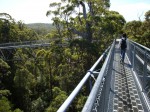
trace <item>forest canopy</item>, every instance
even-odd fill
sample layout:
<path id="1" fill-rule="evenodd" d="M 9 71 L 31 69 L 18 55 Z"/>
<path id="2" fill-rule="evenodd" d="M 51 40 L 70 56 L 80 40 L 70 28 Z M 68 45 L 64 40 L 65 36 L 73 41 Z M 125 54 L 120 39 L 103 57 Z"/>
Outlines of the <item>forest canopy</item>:
<path id="1" fill-rule="evenodd" d="M 145 13 L 145 21 L 131 21 L 126 23 L 126 21 L 122 15 L 115 11 L 109 11 L 110 4 L 109 0 L 86 0 L 78 2 L 77 0 L 61 0 L 61 2 L 59 3 L 54 2 L 50 4 L 50 10 L 47 11 L 46 16 L 52 16 L 53 23 L 49 30 L 44 29 L 40 23 L 39 29 L 35 28 L 31 29 L 30 25 L 26 25 L 21 21 L 15 22 L 12 16 L 6 13 L 0 13 L 0 23 L 0 44 L 5 43 L 17 42 L 32 41 L 44 40 L 48 39 L 52 39 L 51 46 L 46 48 L 42 47 L 34 48 L 23 48 L 4 50 L 6 49 L 0 49 L 1 53 L 0 54 L 0 111 L 5 112 L 56 112 L 57 110 L 76 86 L 83 77 L 87 71 L 98 58 L 107 47 L 112 43 L 113 39 L 120 38 L 120 34 L 123 32 L 127 32 L 128 38 L 136 41 L 150 48 L 150 10 Z M 89 93 L 89 88 L 85 85 L 84 89 L 82 90 L 68 110 L 72 112 L 80 112 L 86 100 Z"/>

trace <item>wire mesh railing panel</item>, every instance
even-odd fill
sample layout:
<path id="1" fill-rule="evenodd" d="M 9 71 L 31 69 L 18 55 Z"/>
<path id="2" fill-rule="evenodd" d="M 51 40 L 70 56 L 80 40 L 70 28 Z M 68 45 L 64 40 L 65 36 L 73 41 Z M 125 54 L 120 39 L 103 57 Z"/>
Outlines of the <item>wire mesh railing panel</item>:
<path id="1" fill-rule="evenodd" d="M 111 85 L 111 79 L 112 75 L 110 74 L 112 74 L 112 70 L 113 62 L 114 52 L 110 58 L 109 66 L 107 68 L 106 73 L 104 77 L 105 77 L 105 79 L 103 83 L 103 87 L 101 93 L 101 97 L 100 98 L 101 100 L 99 102 L 99 106 L 97 110 L 99 111 L 97 112 L 107 112 L 109 108 L 108 108 L 110 91 Z"/>
<path id="2" fill-rule="evenodd" d="M 127 50 L 128 57 L 131 63 L 133 62 L 133 57 L 134 45 L 129 43 L 128 41 Z"/>
<path id="3" fill-rule="evenodd" d="M 139 51 L 139 50 L 137 47 L 135 50 L 135 58 L 133 59 L 135 59 L 134 63 L 135 67 L 134 65 L 136 73 L 140 76 L 138 77 L 143 77 L 143 72 L 144 74 L 143 69 L 144 71 L 143 67 L 144 68 L 142 59 L 143 61 L 144 58 L 144 53 Z M 142 78 L 141 79 L 142 81 Z"/>
<path id="4" fill-rule="evenodd" d="M 146 73 L 146 77 L 147 77 L 145 81 L 145 90 L 147 94 L 147 95 L 149 98 L 150 100 L 150 55 L 149 54 L 145 57 L 147 57 L 147 61 L 146 64 L 147 62 Z"/>
<path id="5" fill-rule="evenodd" d="M 145 96 L 144 95 L 145 99 L 146 105 L 149 105 L 150 93 L 150 49 L 137 43 L 132 41 L 128 41 L 128 44 L 129 46 L 127 54 L 131 63 L 133 70 L 136 74 L 137 79 L 135 80 L 139 80 L 137 82 L 139 81 L 139 85 L 140 83 L 139 87 L 141 87 L 141 90 Z M 150 108 L 150 106 L 147 107 Z"/>
<path id="6" fill-rule="evenodd" d="M 83 112 L 106 112 L 108 110 L 109 98 L 111 82 L 110 83 L 111 77 L 110 72 L 112 72 L 112 66 L 114 53 L 115 41 L 114 41 L 112 46 L 111 47 L 111 48 L 103 65 L 96 81 L 89 96 L 87 101 L 86 102 L 82 111 Z"/>

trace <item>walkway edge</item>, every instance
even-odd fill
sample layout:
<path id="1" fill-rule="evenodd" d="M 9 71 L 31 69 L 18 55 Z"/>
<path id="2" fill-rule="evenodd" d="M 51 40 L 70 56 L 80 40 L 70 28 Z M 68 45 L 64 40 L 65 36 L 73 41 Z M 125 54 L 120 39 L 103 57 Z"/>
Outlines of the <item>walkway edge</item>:
<path id="1" fill-rule="evenodd" d="M 148 111 L 150 112 L 150 103 L 146 94 L 143 92 L 141 84 L 137 76 L 137 75 L 133 69 L 133 66 L 131 69 L 133 73 L 134 79 L 135 77 L 136 84 L 137 84 L 140 91 L 140 93 L 142 96 L 147 108 L 148 108 Z M 129 61 L 130 65 L 131 63 L 126 53 L 127 60 Z"/>

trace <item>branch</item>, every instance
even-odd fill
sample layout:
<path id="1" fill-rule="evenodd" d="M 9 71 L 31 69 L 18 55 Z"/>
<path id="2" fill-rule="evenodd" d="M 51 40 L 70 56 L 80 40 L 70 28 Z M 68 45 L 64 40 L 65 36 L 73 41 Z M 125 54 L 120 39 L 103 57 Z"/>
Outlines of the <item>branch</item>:
<path id="1" fill-rule="evenodd" d="M 81 0 L 80 3 L 82 5 L 83 9 L 83 15 L 84 19 L 87 19 L 87 17 L 85 5 Z"/>
<path id="2" fill-rule="evenodd" d="M 9 14 L 5 13 L 0 13 L 0 16 L 5 16 L 7 19 L 12 20 L 12 18 Z"/>
<path id="3" fill-rule="evenodd" d="M 88 2 L 88 4 L 91 16 L 94 16 L 93 7 L 92 6 L 92 2 Z"/>
<path id="4" fill-rule="evenodd" d="M 69 30 L 71 30 L 74 34 L 78 34 L 78 35 L 83 37 L 84 39 L 86 36 L 86 34 L 82 32 L 78 31 L 74 28 L 70 28 Z"/>
<path id="5" fill-rule="evenodd" d="M 81 20 L 80 16 L 78 16 L 78 19 L 81 25 L 83 24 Z"/>

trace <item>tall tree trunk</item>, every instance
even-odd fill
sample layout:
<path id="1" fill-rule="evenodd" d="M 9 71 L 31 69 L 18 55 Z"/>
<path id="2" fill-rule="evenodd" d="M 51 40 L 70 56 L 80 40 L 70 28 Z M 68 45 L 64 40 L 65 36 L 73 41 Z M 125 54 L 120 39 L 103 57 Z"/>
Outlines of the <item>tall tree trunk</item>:
<path id="1" fill-rule="evenodd" d="M 86 21 L 86 32 L 85 36 L 87 37 L 85 37 L 87 41 L 91 42 L 92 41 L 92 37 L 91 24 L 90 24 L 88 20 L 87 22 L 87 16 L 85 4 L 81 1 L 80 2 L 81 6 L 82 4 L 83 10 L 83 16 Z"/>

